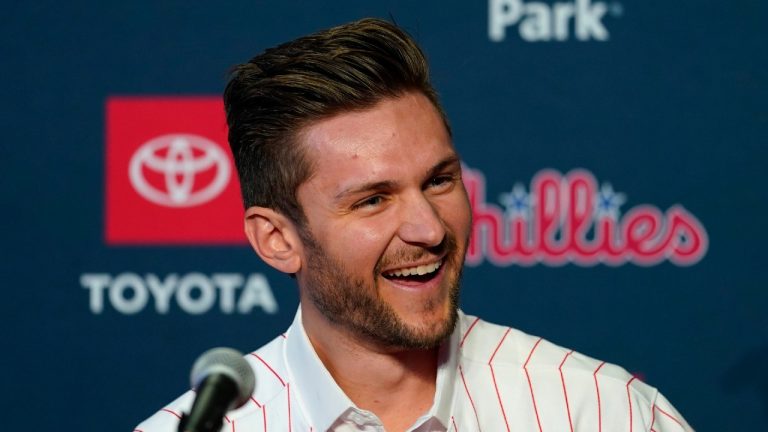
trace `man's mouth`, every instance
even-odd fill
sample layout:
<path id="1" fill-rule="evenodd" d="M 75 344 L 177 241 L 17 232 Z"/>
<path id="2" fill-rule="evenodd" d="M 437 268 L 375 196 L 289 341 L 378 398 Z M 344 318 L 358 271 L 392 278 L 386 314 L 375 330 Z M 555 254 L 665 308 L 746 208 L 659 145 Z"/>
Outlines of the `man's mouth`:
<path id="1" fill-rule="evenodd" d="M 439 269 L 443 263 L 442 259 L 433 263 L 416 266 L 390 270 L 383 273 L 384 277 L 391 280 L 406 281 L 414 281 L 425 282 L 431 279 L 437 275 Z"/>

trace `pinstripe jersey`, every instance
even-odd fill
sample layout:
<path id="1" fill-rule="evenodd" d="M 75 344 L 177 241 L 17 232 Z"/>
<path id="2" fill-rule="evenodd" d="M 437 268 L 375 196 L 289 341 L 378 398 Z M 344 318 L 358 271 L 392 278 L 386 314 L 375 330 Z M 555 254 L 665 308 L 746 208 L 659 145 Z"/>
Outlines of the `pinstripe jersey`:
<path id="1" fill-rule="evenodd" d="M 675 409 L 658 391 L 635 378 L 618 366 L 596 360 L 511 328 L 494 325 L 459 312 L 459 322 L 450 338 L 440 348 L 435 400 L 431 409 L 416 421 L 409 431 L 420 432 L 452 431 L 613 432 L 681 432 L 693 430 Z M 304 331 L 299 310 L 293 323 L 287 332 L 245 357 L 256 374 L 256 387 L 249 401 L 242 407 L 227 414 L 222 431 L 335 431 L 384 431 L 376 415 L 356 407 L 336 384 L 315 353 Z M 174 432 L 181 414 L 189 410 L 195 394 L 189 391 L 136 427 L 135 432 Z"/>

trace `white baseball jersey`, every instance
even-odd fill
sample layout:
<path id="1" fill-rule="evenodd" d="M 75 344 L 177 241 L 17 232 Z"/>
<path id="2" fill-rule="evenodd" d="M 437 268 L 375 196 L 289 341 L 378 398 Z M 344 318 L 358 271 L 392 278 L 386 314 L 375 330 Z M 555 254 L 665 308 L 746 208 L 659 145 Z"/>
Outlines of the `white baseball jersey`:
<path id="1" fill-rule="evenodd" d="M 643 383 L 618 366 L 596 360 L 511 328 L 491 324 L 460 312 L 456 329 L 440 350 L 434 405 L 408 429 L 415 432 L 475 431 L 590 432 L 683 432 L 693 430 L 668 401 L 655 389 Z M 356 407 L 341 390 L 318 358 L 304 331 L 299 310 L 293 323 L 287 332 L 246 357 L 256 376 L 256 387 L 249 401 L 242 407 L 227 414 L 222 431 L 278 432 L 293 431 L 384 431 L 376 414 Z M 189 411 L 195 394 L 191 390 L 136 427 L 135 432 L 175 432 L 181 413 Z"/>

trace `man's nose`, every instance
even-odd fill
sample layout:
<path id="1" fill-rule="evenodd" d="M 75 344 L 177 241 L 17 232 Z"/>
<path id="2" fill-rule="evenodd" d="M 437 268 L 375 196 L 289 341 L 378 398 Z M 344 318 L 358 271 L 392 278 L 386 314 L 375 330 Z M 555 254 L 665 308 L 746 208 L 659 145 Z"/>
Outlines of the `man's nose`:
<path id="1" fill-rule="evenodd" d="M 399 237 L 405 242 L 411 244 L 419 245 L 423 247 L 433 247 L 439 245 L 443 240 L 446 233 L 445 228 L 436 208 L 423 194 L 419 193 L 409 199 L 405 205 L 403 210 L 402 219 L 398 233 Z"/>

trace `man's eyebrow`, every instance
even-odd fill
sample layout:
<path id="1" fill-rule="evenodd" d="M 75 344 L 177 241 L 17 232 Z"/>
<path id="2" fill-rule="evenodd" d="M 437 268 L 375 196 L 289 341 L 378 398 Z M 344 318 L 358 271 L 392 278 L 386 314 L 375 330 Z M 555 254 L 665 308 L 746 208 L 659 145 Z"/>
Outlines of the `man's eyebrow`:
<path id="1" fill-rule="evenodd" d="M 398 183 L 389 179 L 384 181 L 374 181 L 352 186 L 341 191 L 335 195 L 334 200 L 338 202 L 348 196 L 361 194 L 367 192 L 373 191 L 390 190 L 397 188 Z M 456 154 L 451 154 L 436 164 L 426 172 L 426 178 L 428 179 L 455 164 L 459 164 L 460 160 Z"/>
<path id="2" fill-rule="evenodd" d="M 455 154 L 451 154 L 439 162 L 427 171 L 426 178 L 428 179 L 438 174 L 442 171 L 451 166 L 459 164 L 460 162 L 459 156 Z"/>
<path id="3" fill-rule="evenodd" d="M 365 183 L 347 188 L 339 192 L 334 198 L 335 201 L 339 201 L 347 196 L 361 194 L 365 192 L 372 191 L 384 190 L 389 189 L 394 189 L 397 185 L 397 183 L 393 181 L 388 180 L 386 181 L 377 181 Z"/>

